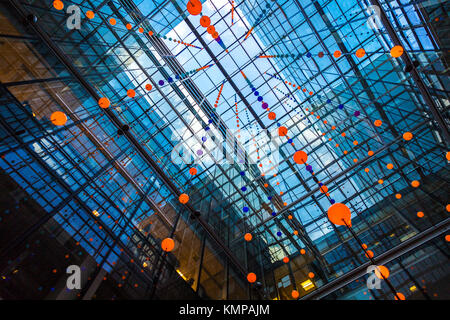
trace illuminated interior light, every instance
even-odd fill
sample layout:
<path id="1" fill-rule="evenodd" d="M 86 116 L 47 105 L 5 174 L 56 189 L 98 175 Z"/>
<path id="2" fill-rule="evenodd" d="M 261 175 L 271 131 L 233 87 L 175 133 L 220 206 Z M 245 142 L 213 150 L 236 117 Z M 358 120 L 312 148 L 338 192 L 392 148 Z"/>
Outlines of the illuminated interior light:
<path id="1" fill-rule="evenodd" d="M 308 280 L 305 281 L 301 283 L 302 288 L 306 291 L 307 291 L 315 287 L 312 281 L 308 279 Z"/>
<path id="2" fill-rule="evenodd" d="M 176 270 L 179 275 L 186 281 L 187 281 L 187 277 L 185 276 L 184 275 L 178 268 L 177 270 Z"/>

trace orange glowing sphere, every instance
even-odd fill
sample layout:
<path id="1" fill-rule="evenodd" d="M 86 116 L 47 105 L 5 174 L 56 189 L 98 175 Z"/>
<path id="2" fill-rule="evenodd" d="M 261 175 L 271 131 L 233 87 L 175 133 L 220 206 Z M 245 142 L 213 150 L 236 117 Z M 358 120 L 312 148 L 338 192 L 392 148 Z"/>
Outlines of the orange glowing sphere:
<path id="1" fill-rule="evenodd" d="M 405 296 L 401 293 L 397 292 L 396 295 L 395 297 L 394 295 L 395 300 L 400 300 L 398 299 L 402 300 L 405 300 Z M 396 297 L 398 296 L 399 298 Z"/>
<path id="2" fill-rule="evenodd" d="M 89 11 L 86 12 L 86 17 L 89 19 L 93 19 L 95 16 L 94 12 L 89 10 Z"/>
<path id="3" fill-rule="evenodd" d="M 253 283 L 255 282 L 257 278 L 255 273 L 249 273 L 247 276 L 247 280 L 249 283 Z"/>
<path id="4" fill-rule="evenodd" d="M 131 89 L 130 88 L 127 92 L 127 96 L 131 98 L 134 98 L 136 94 L 135 90 Z"/>
<path id="5" fill-rule="evenodd" d="M 171 238 L 166 238 L 162 241 L 161 245 L 162 249 L 166 252 L 169 252 L 173 250 L 175 245 L 175 243 L 173 239 Z"/>
<path id="6" fill-rule="evenodd" d="M 247 241 L 251 241 L 252 239 L 252 235 L 250 233 L 246 233 L 244 236 L 244 239 Z"/>
<path id="7" fill-rule="evenodd" d="M 392 57 L 397 58 L 401 56 L 403 54 L 404 50 L 402 46 L 397 45 L 395 46 L 391 49 L 390 53 Z"/>
<path id="8" fill-rule="evenodd" d="M 210 26 L 211 21 L 209 16 L 203 16 L 200 18 L 200 22 L 201 26 L 205 27 L 206 29 L 209 25 Z"/>
<path id="9" fill-rule="evenodd" d="M 375 274 L 379 279 L 383 279 L 383 275 L 386 280 L 389 277 L 390 273 L 388 268 L 382 265 L 378 265 L 376 269 L 375 270 Z"/>
<path id="10" fill-rule="evenodd" d="M 55 0 L 54 2 L 53 0 L 53 7 L 57 10 L 61 10 L 65 7 L 64 6 L 63 2 L 59 0 Z"/>
<path id="11" fill-rule="evenodd" d="M 275 120 L 276 118 L 276 114 L 274 112 L 270 112 L 268 115 L 268 118 L 271 120 Z"/>
<path id="12" fill-rule="evenodd" d="M 188 195 L 183 193 L 183 195 L 182 193 L 179 197 L 179 202 L 183 204 L 185 204 L 189 201 L 189 197 Z"/>
<path id="13" fill-rule="evenodd" d="M 410 132 L 405 132 L 403 135 L 403 139 L 407 141 L 411 140 L 413 138 L 413 134 Z"/>
<path id="14" fill-rule="evenodd" d="M 286 127 L 282 126 L 278 128 L 279 137 L 280 136 L 285 136 L 287 135 L 287 131 L 288 131 Z"/>
<path id="15" fill-rule="evenodd" d="M 351 212 L 350 210 L 345 204 L 341 203 L 334 203 L 328 210 L 328 217 L 331 222 L 337 225 L 347 225 L 351 228 Z"/>
<path id="16" fill-rule="evenodd" d="M 366 257 L 369 258 L 373 258 L 374 257 L 374 253 L 370 250 L 367 250 L 365 254 Z"/>
<path id="17" fill-rule="evenodd" d="M 364 57 L 366 53 L 364 49 L 362 48 L 361 48 L 357 50 L 355 54 L 358 58 L 360 58 Z"/>
<path id="18" fill-rule="evenodd" d="M 293 157 L 295 163 L 296 162 L 298 164 L 305 164 L 308 158 L 308 156 L 305 152 L 300 150 L 295 153 Z"/>
<path id="19" fill-rule="evenodd" d="M 411 182 L 411 186 L 415 188 L 417 188 L 420 184 L 420 182 L 416 180 L 415 180 Z"/>
<path id="20" fill-rule="evenodd" d="M 199 1 L 201 0 L 189 0 L 187 4 L 187 10 L 190 14 L 195 16 L 196 15 L 200 14 L 202 11 L 202 3 Z"/>
<path id="21" fill-rule="evenodd" d="M 66 123 L 68 119 L 65 113 L 60 111 L 56 111 L 51 114 L 50 119 L 53 124 L 57 126 L 62 126 Z"/>
<path id="22" fill-rule="evenodd" d="M 110 100 L 108 98 L 104 97 L 103 97 L 99 99 L 98 104 L 101 108 L 105 109 L 109 107 L 110 105 Z"/>

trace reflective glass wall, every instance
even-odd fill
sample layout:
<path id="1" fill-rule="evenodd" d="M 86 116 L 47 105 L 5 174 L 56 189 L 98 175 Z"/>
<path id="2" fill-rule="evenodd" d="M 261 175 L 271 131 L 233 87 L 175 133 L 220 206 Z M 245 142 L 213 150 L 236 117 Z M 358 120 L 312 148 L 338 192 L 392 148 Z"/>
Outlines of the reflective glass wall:
<path id="1" fill-rule="evenodd" d="M 202 12 L 189 6 L 190 1 L 26 1 L 4 1 L 0 5 L 0 75 L 1 89 L 0 164 L 4 190 L 0 219 L 1 298 L 78 299 L 442 299 L 448 298 L 448 196 L 449 99 L 446 3 L 414 1 L 194 1 Z M 82 266 L 82 289 L 69 291 L 66 285 L 67 265 Z M 369 265 L 383 265 L 390 273 L 382 276 L 380 289 L 367 289 Z M 341 203 L 350 210 L 351 227 L 329 217 L 331 206 Z"/>

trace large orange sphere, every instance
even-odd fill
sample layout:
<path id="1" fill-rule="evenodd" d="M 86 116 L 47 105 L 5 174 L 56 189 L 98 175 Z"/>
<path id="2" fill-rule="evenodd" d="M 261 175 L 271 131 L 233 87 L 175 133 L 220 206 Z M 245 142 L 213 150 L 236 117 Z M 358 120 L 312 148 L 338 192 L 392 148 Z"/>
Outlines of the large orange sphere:
<path id="1" fill-rule="evenodd" d="M 410 132 L 405 132 L 403 135 L 403 139 L 407 141 L 411 140 L 413 138 L 413 134 Z"/>
<path id="2" fill-rule="evenodd" d="M 89 10 L 89 11 L 86 12 L 86 17 L 89 19 L 93 19 L 95 17 L 95 13 L 94 12 Z"/>
<path id="3" fill-rule="evenodd" d="M 415 188 L 417 188 L 420 184 L 420 182 L 416 180 L 415 180 L 411 182 L 411 186 Z"/>
<path id="4" fill-rule="evenodd" d="M 379 279 L 383 279 L 383 275 L 386 279 L 389 277 L 390 273 L 388 268 L 382 265 L 378 265 L 376 269 L 375 270 L 375 274 Z"/>
<path id="5" fill-rule="evenodd" d="M 210 25 L 211 21 L 209 17 L 210 16 L 203 16 L 200 18 L 200 22 L 201 26 L 205 27 L 206 28 Z"/>
<path id="6" fill-rule="evenodd" d="M 315 274 L 313 272 L 309 272 L 308 275 L 309 278 L 314 278 Z"/>
<path id="7" fill-rule="evenodd" d="M 289 258 L 288 257 L 284 257 L 283 260 L 284 263 L 288 263 L 289 262 Z"/>
<path id="8" fill-rule="evenodd" d="M 341 203 L 334 203 L 328 210 L 328 217 L 330 221 L 334 224 L 339 225 L 346 225 L 346 224 L 351 227 L 351 212 L 350 210 L 345 204 Z"/>
<path id="9" fill-rule="evenodd" d="M 183 204 L 185 204 L 189 201 L 189 197 L 188 195 L 183 193 L 183 195 L 182 193 L 179 197 L 179 202 Z"/>
<path id="10" fill-rule="evenodd" d="M 276 114 L 274 112 L 270 112 L 268 115 L 268 118 L 271 120 L 275 120 L 276 118 Z"/>
<path id="11" fill-rule="evenodd" d="M 395 297 L 394 295 L 395 300 L 400 300 L 398 299 L 402 300 L 405 300 L 405 296 L 401 293 L 397 292 L 396 295 Z M 398 295 L 399 299 L 397 297 Z"/>
<path id="12" fill-rule="evenodd" d="M 196 15 L 200 14 L 202 11 L 202 3 L 199 1 L 201 0 L 189 0 L 187 4 L 187 10 L 190 14 L 195 16 Z"/>
<path id="13" fill-rule="evenodd" d="M 300 150 L 295 153 L 293 157 L 295 163 L 296 162 L 298 164 L 303 164 L 307 162 L 308 156 L 305 152 Z"/>
<path id="14" fill-rule="evenodd" d="M 64 6 L 63 2 L 59 0 L 55 0 L 54 2 L 53 0 L 53 7 L 57 10 L 61 10 L 65 7 Z"/>
<path id="15" fill-rule="evenodd" d="M 216 32 L 215 27 L 212 25 L 211 25 L 207 27 L 207 32 L 212 35 L 212 34 Z"/>
<path id="16" fill-rule="evenodd" d="M 359 49 L 355 52 L 357 53 L 355 53 L 358 58 L 360 58 L 364 57 L 364 56 L 366 53 L 364 49 L 362 48 Z"/>
<path id="17" fill-rule="evenodd" d="M 161 245 L 162 249 L 166 252 L 169 252 L 173 250 L 175 245 L 175 243 L 173 239 L 171 238 L 166 238 L 162 241 Z"/>
<path id="18" fill-rule="evenodd" d="M 287 132 L 288 131 L 286 127 L 282 126 L 278 128 L 279 137 L 280 136 L 286 136 Z"/>
<path id="19" fill-rule="evenodd" d="M 250 233 L 246 233 L 244 236 L 244 239 L 247 241 L 251 241 L 252 239 L 252 235 Z"/>
<path id="20" fill-rule="evenodd" d="M 134 98 L 136 94 L 135 90 L 131 89 L 130 88 L 127 92 L 127 96 L 131 98 Z"/>
<path id="21" fill-rule="evenodd" d="M 294 299 L 297 299 L 299 296 L 299 292 L 297 290 L 293 290 L 291 294 Z"/>
<path id="22" fill-rule="evenodd" d="M 369 259 L 374 257 L 374 253 L 370 250 L 367 250 L 365 254 L 366 257 L 369 258 Z"/>
<path id="23" fill-rule="evenodd" d="M 401 56 L 403 54 L 404 50 L 402 46 L 396 45 L 398 46 L 394 46 L 391 50 L 390 53 L 392 57 L 397 58 Z"/>
<path id="24" fill-rule="evenodd" d="M 65 113 L 60 111 L 57 111 L 52 113 L 50 119 L 53 124 L 57 126 L 63 126 L 67 121 L 67 117 Z"/>
<path id="25" fill-rule="evenodd" d="M 110 106 L 110 102 L 108 98 L 104 97 L 103 97 L 99 99 L 98 104 L 101 108 L 105 109 L 109 107 Z"/>
<path id="26" fill-rule="evenodd" d="M 196 175 L 197 174 L 197 170 L 194 166 L 193 168 L 190 168 L 189 173 L 192 175 Z"/>
<path id="27" fill-rule="evenodd" d="M 247 279 L 249 283 L 253 283 L 255 282 L 257 278 L 255 273 L 250 273 L 247 275 Z"/>

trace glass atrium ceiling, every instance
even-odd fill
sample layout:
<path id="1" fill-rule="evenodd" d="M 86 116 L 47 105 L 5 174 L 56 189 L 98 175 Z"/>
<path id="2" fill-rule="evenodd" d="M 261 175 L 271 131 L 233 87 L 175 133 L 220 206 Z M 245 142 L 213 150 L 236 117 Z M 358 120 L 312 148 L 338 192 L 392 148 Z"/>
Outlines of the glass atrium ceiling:
<path id="1" fill-rule="evenodd" d="M 6 1 L 1 8 L 0 46 L 2 97 L 0 163 L 2 169 L 47 213 L 46 218 L 35 218 L 2 244 L 1 259 L 18 265 L 22 262 L 8 256 L 53 219 L 57 223 L 47 231 L 57 237 L 64 232 L 98 263 L 97 268 L 118 276 L 124 267 L 142 269 L 135 277 L 151 289 L 164 282 L 164 268 L 175 269 L 196 293 L 212 299 L 262 298 L 269 299 L 307 298 L 311 292 L 333 293 L 330 287 L 354 294 L 345 275 L 357 275 L 358 268 L 380 256 L 387 257 L 397 248 L 407 248 L 402 254 L 412 254 L 430 233 L 440 242 L 432 247 L 448 249 L 448 205 L 449 120 L 448 35 L 448 1 L 319 0 L 269 1 L 190 0 L 142 1 L 116 0 L 58 1 Z M 352 215 L 333 220 L 329 209 L 342 202 Z M 394 300 L 395 292 L 386 278 L 383 294 L 371 293 L 372 297 Z M 174 250 L 165 250 L 164 239 L 174 240 Z M 138 291 L 130 279 L 118 283 Z M 254 283 L 259 283 L 260 297 L 252 292 Z M 393 275 L 396 256 L 391 257 Z"/>

